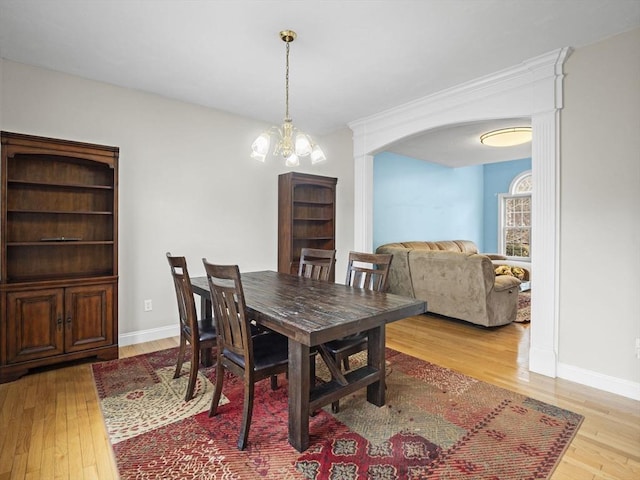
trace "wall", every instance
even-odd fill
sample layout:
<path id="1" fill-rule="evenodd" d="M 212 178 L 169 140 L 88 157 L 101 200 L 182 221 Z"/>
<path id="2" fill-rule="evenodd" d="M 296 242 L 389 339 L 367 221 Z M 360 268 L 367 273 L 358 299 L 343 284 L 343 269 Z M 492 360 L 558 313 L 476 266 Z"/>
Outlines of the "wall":
<path id="1" fill-rule="evenodd" d="M 482 252 L 497 252 L 498 206 L 498 194 L 508 192 L 510 184 L 514 177 L 531 168 L 531 158 L 462 168 L 450 168 L 385 151 L 374 157 L 374 228 L 374 249 L 379 245 L 396 241 L 417 240 L 472 239 Z"/>
<path id="2" fill-rule="evenodd" d="M 531 158 L 525 159 L 494 163 L 484 165 L 483 172 L 484 185 L 483 200 L 484 223 L 483 240 L 483 252 L 498 252 L 499 199 L 498 195 L 502 193 L 508 193 L 511 183 L 515 177 L 523 172 L 531 169 Z"/>
<path id="3" fill-rule="evenodd" d="M 251 142 L 267 125 L 248 119 L 144 93 L 0 59 L 0 117 L 2 130 L 110 145 L 120 146 L 119 303 L 119 327 L 123 344 L 177 333 L 177 307 L 165 255 L 166 251 L 187 256 L 191 275 L 203 275 L 201 259 L 205 256 L 209 261 L 239 264 L 241 271 L 277 268 L 277 175 L 289 170 L 279 160 L 268 160 L 265 164 L 249 159 Z M 351 133 L 346 129 L 318 140 L 329 160 L 317 168 L 303 165 L 299 170 L 337 178 L 337 270 L 345 271 L 347 252 L 353 248 L 353 157 Z M 144 299 L 153 299 L 153 311 L 143 312 Z"/>
<path id="4" fill-rule="evenodd" d="M 640 337 L 640 140 L 640 28 L 592 45 L 577 49 L 566 62 L 564 109 L 561 114 L 561 186 L 560 247 L 559 344 L 560 376 L 597 386 L 601 375 L 620 379 L 620 389 L 635 393 L 635 398 L 640 398 L 640 361 L 635 355 L 635 339 Z"/>
<path id="5" fill-rule="evenodd" d="M 375 156 L 373 171 L 374 204 L 373 209 L 373 250 L 382 244 L 398 241 L 425 240 L 469 239 L 475 242 L 481 249 L 483 236 L 482 203 L 482 166 L 459 168 L 449 168 L 388 152 L 384 152 Z"/>

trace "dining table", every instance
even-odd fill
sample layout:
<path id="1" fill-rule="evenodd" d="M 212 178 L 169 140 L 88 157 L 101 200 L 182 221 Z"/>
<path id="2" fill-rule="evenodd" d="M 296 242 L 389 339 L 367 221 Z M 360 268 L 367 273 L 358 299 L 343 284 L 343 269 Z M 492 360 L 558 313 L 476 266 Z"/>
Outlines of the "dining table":
<path id="1" fill-rule="evenodd" d="M 240 273 L 248 316 L 259 325 L 288 337 L 288 441 L 297 450 L 303 453 L 309 446 L 309 416 L 320 408 L 365 387 L 368 402 L 377 406 L 385 405 L 385 324 L 426 312 L 427 306 L 424 301 L 389 293 L 374 291 L 272 271 Z M 328 355 L 322 355 L 333 378 L 329 381 L 316 383 L 311 377 L 311 351 L 323 352 L 322 345 L 328 342 L 362 332 L 367 332 L 367 364 L 344 373 Z M 211 313 L 211 297 L 206 276 L 191 278 L 194 294 L 201 296 L 201 314 Z"/>

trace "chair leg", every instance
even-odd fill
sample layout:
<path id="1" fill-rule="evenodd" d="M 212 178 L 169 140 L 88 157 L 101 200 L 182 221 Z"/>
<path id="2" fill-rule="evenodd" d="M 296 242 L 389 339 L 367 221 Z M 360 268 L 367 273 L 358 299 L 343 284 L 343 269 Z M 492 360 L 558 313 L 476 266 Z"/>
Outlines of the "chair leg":
<path id="1" fill-rule="evenodd" d="M 278 386 L 278 382 L 277 375 L 273 375 L 270 377 L 271 389 L 273 390 L 277 390 Z"/>
<path id="2" fill-rule="evenodd" d="M 186 402 L 190 401 L 193 397 L 199 368 L 200 352 L 198 348 L 193 348 L 192 344 L 191 363 L 189 375 L 189 379 L 185 399 Z"/>
<path id="3" fill-rule="evenodd" d="M 184 333 L 180 332 L 180 341 L 178 357 L 176 369 L 173 378 L 175 379 L 179 377 L 182 368 L 184 356 L 186 345 L 186 339 Z"/>
<path id="4" fill-rule="evenodd" d="M 219 357 L 216 364 L 216 382 L 213 396 L 209 412 L 209 417 L 215 416 L 217 412 L 217 408 L 221 397 L 224 375 L 224 368 Z"/>
<path id="5" fill-rule="evenodd" d="M 346 371 L 350 370 L 349 359 L 348 355 L 343 358 L 343 367 L 345 371 Z"/>
<path id="6" fill-rule="evenodd" d="M 310 389 L 314 388 L 316 384 L 316 355 L 312 355 L 310 359 Z"/>
<path id="7" fill-rule="evenodd" d="M 348 356 L 346 356 L 341 359 L 339 354 L 334 357 L 335 361 L 339 369 L 340 362 L 342 361 L 344 371 L 348 371 L 349 367 Z M 332 413 L 339 413 L 339 400 L 335 400 L 337 401 L 332 402 L 331 407 Z"/>
<path id="8" fill-rule="evenodd" d="M 245 393 L 242 424 L 240 434 L 237 445 L 239 450 L 244 450 L 246 445 L 251 422 L 254 397 L 254 382 L 252 377 L 245 372 Z"/>
<path id="9" fill-rule="evenodd" d="M 316 374 L 316 360 L 317 356 L 313 354 L 310 358 L 310 393 L 315 388 L 317 379 Z M 311 411 L 310 414 L 311 417 L 315 417 L 320 410 L 321 409 L 316 409 L 318 410 Z"/>

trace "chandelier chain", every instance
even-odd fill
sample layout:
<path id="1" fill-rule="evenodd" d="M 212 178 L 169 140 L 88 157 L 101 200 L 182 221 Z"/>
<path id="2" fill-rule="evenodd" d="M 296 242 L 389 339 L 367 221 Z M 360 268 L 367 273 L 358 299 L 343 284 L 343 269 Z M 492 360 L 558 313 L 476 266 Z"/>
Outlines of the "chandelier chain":
<path id="1" fill-rule="evenodd" d="M 289 58 L 290 44 L 288 41 L 286 44 L 286 59 L 285 82 L 285 104 L 286 108 L 285 115 L 285 120 L 290 121 L 289 110 Z"/>

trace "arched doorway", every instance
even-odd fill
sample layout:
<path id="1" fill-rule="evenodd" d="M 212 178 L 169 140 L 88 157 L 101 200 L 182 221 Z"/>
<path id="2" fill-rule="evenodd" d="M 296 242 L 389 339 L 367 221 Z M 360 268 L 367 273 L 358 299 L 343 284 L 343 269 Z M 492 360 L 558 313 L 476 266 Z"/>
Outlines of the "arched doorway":
<path id="1" fill-rule="evenodd" d="M 534 229 L 532 237 L 535 253 L 532 259 L 533 283 L 536 293 L 532 300 L 532 315 L 529 366 L 531 371 L 554 377 L 557 371 L 558 289 L 558 233 L 557 229 L 559 206 L 559 123 L 562 104 L 562 67 L 569 53 L 569 48 L 563 48 L 529 60 L 515 67 L 381 113 L 353 122 L 349 125 L 354 133 L 355 193 L 354 212 L 354 248 L 364 251 L 372 250 L 372 209 L 373 155 L 396 141 L 440 126 L 499 118 L 530 117 L 533 129 L 532 154 L 532 170 L 536 181 L 534 185 L 532 215 Z"/>

